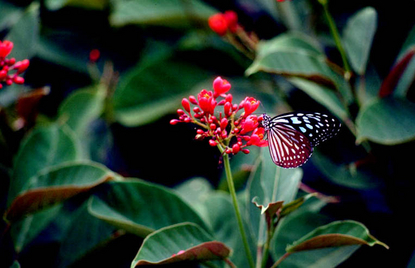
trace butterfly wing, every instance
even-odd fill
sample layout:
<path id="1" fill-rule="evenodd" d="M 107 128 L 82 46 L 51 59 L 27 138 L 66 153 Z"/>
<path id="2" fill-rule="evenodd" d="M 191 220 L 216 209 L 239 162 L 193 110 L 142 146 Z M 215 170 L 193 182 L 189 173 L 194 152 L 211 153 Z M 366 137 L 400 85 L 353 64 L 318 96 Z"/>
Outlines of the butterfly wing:
<path id="1" fill-rule="evenodd" d="M 301 133 L 295 130 L 288 128 L 283 125 L 276 125 L 276 126 L 268 130 L 268 144 L 271 157 L 274 163 L 279 166 L 286 168 L 295 168 L 300 166 L 304 164 L 312 155 L 313 149 L 308 139 Z"/>
<path id="2" fill-rule="evenodd" d="M 267 131 L 269 148 L 272 160 L 277 165 L 286 168 L 293 168 L 298 167 L 305 163 L 311 156 L 313 151 L 313 147 L 336 135 L 340 129 L 341 125 L 339 121 L 333 117 L 319 113 L 303 113 L 290 113 L 284 114 L 271 118 L 267 115 L 264 115 L 264 126 Z"/>
<path id="3" fill-rule="evenodd" d="M 283 125 L 289 128 L 294 129 L 300 132 L 309 139 L 311 146 L 316 146 L 330 138 L 334 136 L 340 131 L 341 125 L 339 121 L 334 117 L 316 112 L 314 113 L 306 113 L 298 112 L 296 113 L 288 113 L 277 116 L 271 119 L 271 123 L 272 122 L 277 125 Z"/>

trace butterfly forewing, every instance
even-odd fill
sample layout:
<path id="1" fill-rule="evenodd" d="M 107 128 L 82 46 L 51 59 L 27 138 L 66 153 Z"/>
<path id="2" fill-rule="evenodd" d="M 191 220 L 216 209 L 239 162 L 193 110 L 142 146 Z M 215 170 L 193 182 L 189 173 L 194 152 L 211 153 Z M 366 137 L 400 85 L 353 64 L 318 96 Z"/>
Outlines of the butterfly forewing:
<path id="1" fill-rule="evenodd" d="M 313 147 L 337 134 L 340 129 L 341 124 L 333 117 L 319 113 L 287 113 L 271 118 L 265 114 L 263 124 L 267 132 L 269 148 L 272 159 L 276 165 L 287 168 L 293 168 L 303 165 L 312 155 Z"/>

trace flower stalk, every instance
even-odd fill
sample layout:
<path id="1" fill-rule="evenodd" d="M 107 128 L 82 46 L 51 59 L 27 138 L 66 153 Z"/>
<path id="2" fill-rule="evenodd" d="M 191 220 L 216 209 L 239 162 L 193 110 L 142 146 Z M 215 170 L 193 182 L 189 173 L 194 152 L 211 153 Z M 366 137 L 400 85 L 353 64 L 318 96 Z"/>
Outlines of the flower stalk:
<path id="1" fill-rule="evenodd" d="M 223 160 L 228 186 L 229 191 L 231 196 L 234 209 L 237 220 L 238 226 L 241 236 L 243 242 L 244 248 L 250 267 L 252 268 L 255 267 L 254 262 L 247 238 L 242 219 L 238 203 L 235 189 L 232 176 L 229 159 L 229 155 L 227 154 L 223 154 Z M 224 152 L 223 148 L 219 145 L 217 145 L 222 154 Z"/>
<path id="2" fill-rule="evenodd" d="M 338 50 L 341 56 L 342 61 L 345 72 L 344 76 L 346 80 L 350 79 L 352 74 L 350 66 L 347 59 L 346 54 L 341 41 L 340 35 L 336 26 L 334 20 L 329 11 L 328 6 L 328 0 L 319 0 L 319 2 L 323 7 L 324 13 L 329 25 L 330 31 L 333 37 Z"/>

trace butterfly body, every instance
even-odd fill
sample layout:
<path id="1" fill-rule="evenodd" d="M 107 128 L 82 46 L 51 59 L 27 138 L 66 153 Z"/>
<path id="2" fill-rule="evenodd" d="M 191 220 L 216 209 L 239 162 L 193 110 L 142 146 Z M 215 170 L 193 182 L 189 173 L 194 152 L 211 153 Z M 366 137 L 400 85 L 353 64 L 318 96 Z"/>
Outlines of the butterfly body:
<path id="1" fill-rule="evenodd" d="M 272 118 L 266 114 L 263 114 L 263 125 L 268 137 L 268 142 L 271 158 L 276 165 L 286 168 L 295 168 L 301 166 L 311 157 L 314 147 L 336 135 L 340 129 L 341 125 L 337 119 L 328 115 L 315 112 L 315 113 L 294 112 L 279 115 Z"/>

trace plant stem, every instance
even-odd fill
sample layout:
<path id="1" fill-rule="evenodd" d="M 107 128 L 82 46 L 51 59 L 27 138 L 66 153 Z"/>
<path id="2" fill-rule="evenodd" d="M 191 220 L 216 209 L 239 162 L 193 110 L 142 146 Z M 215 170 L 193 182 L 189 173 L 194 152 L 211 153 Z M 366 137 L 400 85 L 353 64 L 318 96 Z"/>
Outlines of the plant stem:
<path id="1" fill-rule="evenodd" d="M 271 268 L 275 268 L 284 260 L 290 255 L 292 254 L 289 252 L 286 253 L 271 266 Z"/>
<path id="2" fill-rule="evenodd" d="M 263 249 L 262 262 L 261 267 L 264 268 L 265 268 L 268 260 L 269 252 L 269 247 L 271 239 L 273 236 L 274 232 L 274 228 L 275 227 L 271 226 L 270 227 L 267 231 L 267 237 L 266 242 L 264 245 Z"/>
<path id="3" fill-rule="evenodd" d="M 328 9 L 328 0 L 319 0 L 323 7 L 325 15 L 329 25 L 330 31 L 334 39 L 336 45 L 341 56 L 343 64 L 345 71 L 344 77 L 348 80 L 350 79 L 352 73 L 347 59 L 346 56 L 345 51 L 342 45 L 340 35 L 336 26 L 333 18 L 330 13 Z"/>
<path id="4" fill-rule="evenodd" d="M 223 155 L 223 160 L 228 186 L 231 196 L 238 224 L 238 225 L 243 242 L 245 251 L 251 268 L 254 268 L 254 261 L 251 253 L 246 234 L 244 228 L 241 215 L 238 204 L 234 185 L 231 171 L 229 159 L 229 155 L 222 152 L 224 151 L 222 147 L 218 146 L 219 149 Z"/>

